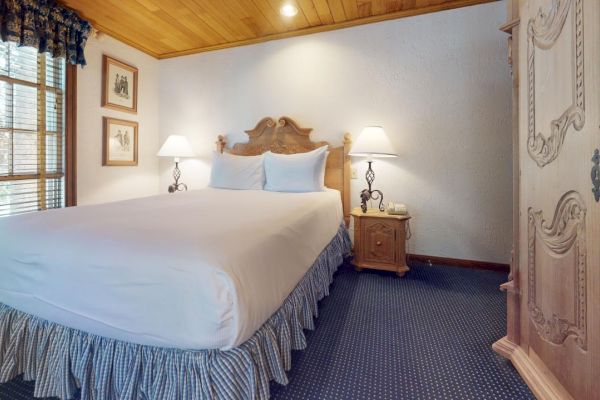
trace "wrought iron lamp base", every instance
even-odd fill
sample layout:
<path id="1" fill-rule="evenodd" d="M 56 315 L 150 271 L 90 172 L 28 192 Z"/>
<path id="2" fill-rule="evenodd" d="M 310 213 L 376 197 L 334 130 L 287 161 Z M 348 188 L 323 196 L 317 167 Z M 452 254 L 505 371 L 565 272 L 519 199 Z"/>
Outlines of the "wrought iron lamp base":
<path id="1" fill-rule="evenodd" d="M 176 161 L 175 163 L 175 167 L 173 172 L 173 176 L 175 180 L 174 184 L 169 185 L 168 190 L 169 193 L 173 193 L 177 191 L 187 191 L 187 185 L 183 183 L 179 183 L 179 180 L 181 176 L 181 172 L 178 166 L 178 162 Z"/>
<path id="2" fill-rule="evenodd" d="M 368 161 L 368 168 L 365 175 L 368 185 L 368 189 L 362 190 L 360 194 L 361 200 L 361 209 L 363 213 L 367 213 L 367 202 L 370 200 L 379 200 L 379 205 L 378 207 L 381 212 L 385 211 L 383 204 L 383 194 L 380 190 L 372 189 L 372 184 L 375 179 L 375 174 L 372 168 L 372 161 Z"/>

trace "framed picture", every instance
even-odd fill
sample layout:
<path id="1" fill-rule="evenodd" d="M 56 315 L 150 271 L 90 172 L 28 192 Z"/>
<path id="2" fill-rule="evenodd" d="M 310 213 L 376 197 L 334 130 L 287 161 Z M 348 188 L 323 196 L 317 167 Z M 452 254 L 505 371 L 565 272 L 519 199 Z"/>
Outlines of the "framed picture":
<path id="1" fill-rule="evenodd" d="M 107 117 L 103 117 L 103 166 L 138 166 L 138 122 L 116 119 Z"/>
<path id="2" fill-rule="evenodd" d="M 109 108 L 133 113 L 137 113 L 138 69 L 103 54 L 102 99 L 102 106 Z"/>

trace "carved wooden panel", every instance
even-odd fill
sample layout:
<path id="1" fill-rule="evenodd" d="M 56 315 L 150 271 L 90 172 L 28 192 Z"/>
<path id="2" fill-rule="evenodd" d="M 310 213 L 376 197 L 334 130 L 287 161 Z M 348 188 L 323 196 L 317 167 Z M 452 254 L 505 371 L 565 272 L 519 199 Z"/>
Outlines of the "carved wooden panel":
<path id="1" fill-rule="evenodd" d="M 586 209 L 580 193 L 570 190 L 562 196 L 558 203 L 552 222 L 548 224 L 544 219 L 541 211 L 534 211 L 530 207 L 528 215 L 528 307 L 531 319 L 540 337 L 549 342 L 560 345 L 570 336 L 574 338 L 578 346 L 585 350 L 587 346 L 587 296 L 586 292 L 587 278 L 586 266 L 587 262 L 585 228 Z M 545 288 L 543 292 L 537 289 L 541 287 Z"/>
<path id="2" fill-rule="evenodd" d="M 268 151 L 283 154 L 292 154 L 310 151 L 322 146 L 328 145 L 328 143 L 323 141 L 313 143 L 310 139 L 311 128 L 301 128 L 290 117 L 281 117 L 277 122 L 273 119 L 268 117 L 261 119 L 254 129 L 245 131 L 249 137 L 248 143 L 236 143 L 230 151 L 232 154 L 243 155 L 255 155 L 262 154 Z"/>
<path id="3" fill-rule="evenodd" d="M 585 123 L 585 102 L 584 89 L 583 0 L 553 0 L 552 5 L 549 10 L 540 9 L 537 15 L 529 21 L 527 29 L 528 41 L 527 47 L 528 103 L 528 133 L 527 148 L 529 154 L 539 167 L 543 167 L 557 158 L 563 145 L 567 131 L 572 126 L 578 131 L 582 130 Z M 536 121 L 536 49 L 549 51 L 560 37 L 569 15 L 572 19 L 573 39 L 572 59 L 572 104 L 550 123 L 550 131 L 547 136 L 542 132 L 537 132 Z M 554 72 L 554 81 L 548 83 L 559 85 L 558 79 L 562 79 Z M 570 61 L 566 60 L 564 69 L 571 67 Z M 550 98 L 546 102 L 554 102 L 560 99 Z"/>
<path id="4" fill-rule="evenodd" d="M 366 219 L 365 224 L 365 242 L 364 255 L 365 261 L 370 262 L 388 263 L 392 264 L 395 263 L 395 224 L 387 223 L 383 221 L 374 221 Z"/>

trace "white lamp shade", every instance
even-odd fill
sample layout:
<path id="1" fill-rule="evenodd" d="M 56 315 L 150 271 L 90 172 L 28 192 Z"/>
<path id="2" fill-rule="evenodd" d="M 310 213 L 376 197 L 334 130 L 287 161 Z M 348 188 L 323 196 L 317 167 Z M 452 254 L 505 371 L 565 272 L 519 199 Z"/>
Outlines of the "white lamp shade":
<path id="1" fill-rule="evenodd" d="M 157 156 L 164 157 L 194 157 L 194 153 L 186 137 L 181 135 L 170 135 L 160 149 L 157 154 Z"/>
<path id="2" fill-rule="evenodd" d="M 352 156 L 375 157 L 397 157 L 397 156 L 390 141 L 384 131 L 382 127 L 376 126 L 367 126 L 362 131 L 353 145 L 349 154 Z"/>

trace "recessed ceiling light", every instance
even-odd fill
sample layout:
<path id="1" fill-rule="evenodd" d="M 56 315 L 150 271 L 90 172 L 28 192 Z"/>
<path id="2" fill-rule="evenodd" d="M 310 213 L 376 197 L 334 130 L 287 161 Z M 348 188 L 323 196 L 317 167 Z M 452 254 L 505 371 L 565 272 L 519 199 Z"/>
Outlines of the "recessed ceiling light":
<path id="1" fill-rule="evenodd" d="M 298 8 L 294 5 L 290 3 L 285 3 L 287 4 L 282 5 L 280 9 L 280 14 L 287 17 L 291 17 L 295 16 L 298 12 Z"/>

